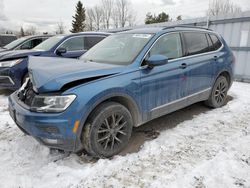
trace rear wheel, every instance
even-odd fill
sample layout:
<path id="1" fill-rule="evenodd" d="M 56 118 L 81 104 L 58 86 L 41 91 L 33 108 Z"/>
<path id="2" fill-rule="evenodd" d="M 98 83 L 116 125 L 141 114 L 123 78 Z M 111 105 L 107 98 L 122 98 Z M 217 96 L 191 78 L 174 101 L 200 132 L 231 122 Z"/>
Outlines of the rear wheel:
<path id="1" fill-rule="evenodd" d="M 128 143 L 131 136 L 132 128 L 133 124 L 131 115 L 127 108 L 120 104 L 115 102 L 107 102 L 102 104 L 91 114 L 89 119 L 87 123 L 84 127 L 82 135 L 82 142 L 86 151 L 91 155 L 97 157 L 110 157 L 120 152 Z"/>
<path id="2" fill-rule="evenodd" d="M 229 88 L 229 84 L 227 78 L 223 76 L 219 76 L 214 85 L 211 93 L 209 98 L 206 102 L 207 105 L 214 108 L 218 108 L 222 106 L 226 103 L 227 93 Z"/>

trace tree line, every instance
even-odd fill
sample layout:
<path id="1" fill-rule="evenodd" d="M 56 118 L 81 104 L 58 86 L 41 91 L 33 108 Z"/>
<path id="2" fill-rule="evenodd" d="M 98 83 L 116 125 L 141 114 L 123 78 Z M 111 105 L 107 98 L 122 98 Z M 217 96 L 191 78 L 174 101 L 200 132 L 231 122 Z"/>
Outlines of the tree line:
<path id="1" fill-rule="evenodd" d="M 75 12 L 73 16 L 71 32 L 75 33 L 76 32 L 88 31 L 103 30 L 107 29 L 123 27 L 128 26 L 134 26 L 136 23 L 136 17 L 130 0 L 102 0 L 99 4 L 95 6 L 85 8 L 81 1 L 78 1 L 76 5 Z M 231 0 L 212 0 L 207 11 L 207 16 L 216 16 L 220 14 L 237 13 L 242 12 L 241 8 L 235 3 Z M 180 15 L 175 18 L 177 19 L 170 18 L 169 14 L 164 11 L 158 14 L 153 14 L 149 12 L 145 15 L 145 24 L 159 23 L 163 22 L 167 22 L 175 20 L 182 20 L 182 16 Z M 33 35 L 38 33 L 36 27 L 32 26 L 26 28 L 21 27 L 19 31 L 15 32 L 9 30 L 5 33 L 14 33 L 20 36 Z M 63 22 L 59 21 L 54 32 L 57 34 L 62 34 L 66 32 L 66 28 Z M 47 32 L 42 33 L 47 35 Z"/>
<path id="2" fill-rule="evenodd" d="M 93 7 L 87 8 L 84 7 L 81 1 L 78 1 L 77 5 L 76 6 L 76 12 L 74 16 L 73 15 L 72 27 L 71 32 L 78 32 L 87 30 L 89 31 L 114 28 L 129 26 L 133 26 L 135 23 L 136 18 L 133 10 L 131 2 L 128 0 L 101 0 L 100 4 Z"/>
<path id="3" fill-rule="evenodd" d="M 80 1 L 77 3 L 75 16 L 73 16 L 72 27 L 71 32 L 78 32 L 88 30 L 92 31 L 95 30 L 115 28 L 135 25 L 135 16 L 133 11 L 129 0 L 102 0 L 100 5 L 97 5 L 91 8 L 85 9 Z M 209 1 L 209 7 L 207 11 L 207 16 L 216 16 L 220 14 L 238 13 L 242 11 L 240 7 L 231 0 L 212 0 L 211 3 Z M 167 13 L 163 11 L 157 15 L 147 12 L 145 20 L 145 24 L 149 24 L 165 22 L 174 21 Z M 180 15 L 176 17 L 176 21 L 182 20 L 182 16 Z"/>

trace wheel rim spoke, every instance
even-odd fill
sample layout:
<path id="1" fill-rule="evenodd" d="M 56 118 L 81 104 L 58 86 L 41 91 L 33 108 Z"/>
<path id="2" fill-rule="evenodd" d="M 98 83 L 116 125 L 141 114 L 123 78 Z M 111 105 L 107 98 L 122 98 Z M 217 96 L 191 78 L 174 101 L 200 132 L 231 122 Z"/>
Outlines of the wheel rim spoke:
<path id="1" fill-rule="evenodd" d="M 115 118 L 115 114 L 112 114 L 112 124 L 113 126 L 111 127 L 114 127 L 116 122 Z"/>
<path id="2" fill-rule="evenodd" d="M 104 149 L 107 149 L 108 144 L 110 140 L 110 138 L 108 138 L 105 143 Z"/>
<path id="3" fill-rule="evenodd" d="M 119 116 L 121 117 L 116 121 L 117 126 L 123 118 L 123 115 Z"/>
<path id="4" fill-rule="evenodd" d="M 126 125 L 127 121 L 124 122 L 120 125 L 117 127 L 118 132 L 120 130 Z"/>
<path id="5" fill-rule="evenodd" d="M 108 129 L 110 129 L 110 126 L 107 118 L 105 118 L 105 123 Z"/>
<path id="6" fill-rule="evenodd" d="M 117 132 L 124 135 L 128 135 L 126 133 L 120 130 Z"/>
<path id="7" fill-rule="evenodd" d="M 110 135 L 110 134 L 107 135 L 99 139 L 98 142 L 101 142 L 107 139 L 109 139 Z"/>
<path id="8" fill-rule="evenodd" d="M 112 150 L 114 147 L 114 145 L 115 139 L 116 138 L 112 137 L 111 148 Z"/>
<path id="9" fill-rule="evenodd" d="M 114 136 L 114 139 L 121 143 L 123 142 L 116 136 Z"/>
<path id="10" fill-rule="evenodd" d="M 109 132 L 109 130 L 107 129 L 102 129 L 97 131 L 99 132 L 97 133 L 102 133 Z"/>

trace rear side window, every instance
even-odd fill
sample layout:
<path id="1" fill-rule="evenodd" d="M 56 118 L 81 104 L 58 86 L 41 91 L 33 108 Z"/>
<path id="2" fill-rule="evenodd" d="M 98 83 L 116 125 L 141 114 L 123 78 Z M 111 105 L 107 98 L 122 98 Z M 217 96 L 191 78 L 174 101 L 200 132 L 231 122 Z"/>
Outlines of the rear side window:
<path id="1" fill-rule="evenodd" d="M 32 41 L 32 48 L 33 48 L 41 43 L 43 40 L 42 38 L 38 38 L 33 40 Z"/>
<path id="2" fill-rule="evenodd" d="M 168 34 L 161 37 L 158 40 L 151 49 L 149 53 L 149 56 L 156 55 L 163 55 L 167 57 L 169 58 L 167 59 L 173 59 L 177 58 L 182 57 L 182 49 L 180 35 L 181 34 L 175 33 L 171 34 Z"/>
<path id="3" fill-rule="evenodd" d="M 186 46 L 186 56 L 191 55 L 193 55 L 207 52 L 209 51 L 209 47 L 207 39 L 205 33 L 187 32 L 185 33 L 183 33 Z"/>
<path id="4" fill-rule="evenodd" d="M 90 37 L 85 37 L 84 40 L 84 49 L 87 50 L 88 50 L 98 43 L 106 37 L 100 36 L 88 36 Z"/>
<path id="5" fill-rule="evenodd" d="M 74 51 L 83 50 L 84 48 L 84 41 L 83 37 L 73 37 L 75 38 L 71 38 L 67 40 L 59 47 L 64 48 L 68 51 Z"/>
<path id="6" fill-rule="evenodd" d="M 213 50 L 218 50 L 222 45 L 221 41 L 220 41 L 216 35 L 210 34 L 211 39 L 213 44 Z"/>
<path id="7" fill-rule="evenodd" d="M 33 48 L 32 45 L 32 40 L 30 40 L 26 42 L 22 44 L 22 45 L 17 48 L 18 49 L 23 49 L 21 50 L 28 49 L 32 49 Z"/>

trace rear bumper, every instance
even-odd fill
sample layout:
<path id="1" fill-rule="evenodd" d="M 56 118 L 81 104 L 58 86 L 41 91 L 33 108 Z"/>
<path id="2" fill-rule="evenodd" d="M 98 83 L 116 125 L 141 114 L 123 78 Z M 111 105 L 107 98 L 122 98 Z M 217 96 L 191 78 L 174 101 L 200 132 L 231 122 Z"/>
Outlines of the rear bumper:
<path id="1" fill-rule="evenodd" d="M 9 98 L 9 111 L 10 115 L 20 129 L 24 132 L 32 136 L 41 143 L 51 148 L 61 149 L 62 150 L 75 152 L 79 150 L 75 148 L 79 148 L 80 143 L 77 141 L 76 135 L 72 133 L 71 129 L 69 126 L 69 122 L 67 118 L 62 118 L 60 113 L 55 114 L 39 113 L 32 112 L 25 108 L 22 103 L 17 97 L 16 91 Z"/>

